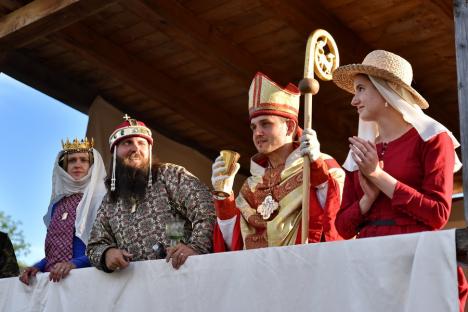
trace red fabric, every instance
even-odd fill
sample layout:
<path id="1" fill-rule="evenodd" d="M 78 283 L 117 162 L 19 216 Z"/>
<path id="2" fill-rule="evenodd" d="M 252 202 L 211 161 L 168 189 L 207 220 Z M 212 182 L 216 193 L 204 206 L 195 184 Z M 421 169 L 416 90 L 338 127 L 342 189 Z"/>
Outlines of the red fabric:
<path id="1" fill-rule="evenodd" d="M 262 109 L 264 110 L 254 110 L 254 111 L 250 113 L 250 120 L 256 117 L 264 115 L 272 115 L 287 118 L 293 120 L 297 123 L 298 122 L 297 115 L 292 114 L 278 110 L 266 109 Z"/>
<path id="2" fill-rule="evenodd" d="M 465 275 L 461 267 L 459 266 L 458 265 L 457 272 L 458 283 L 459 301 L 459 306 L 460 312 L 463 312 L 466 302 L 468 294 L 468 283 L 465 277 Z"/>
<path id="3" fill-rule="evenodd" d="M 309 220 L 308 243 L 314 243 L 322 241 L 330 241 L 343 239 L 338 233 L 335 227 L 335 218 L 340 206 L 340 191 L 338 183 L 329 175 L 328 169 L 335 168 L 340 168 L 339 164 L 333 159 L 324 160 L 319 159 L 311 164 L 310 179 L 311 183 L 309 203 Z M 326 198 L 325 207 L 321 207 L 317 197 L 315 187 L 328 181 L 327 200 Z M 296 240 L 296 244 L 300 244 L 302 240 L 302 224 L 299 224 L 298 234 Z"/>
<path id="4" fill-rule="evenodd" d="M 45 243 L 45 251 L 47 263 L 45 269 L 46 272 L 50 272 L 55 264 L 64 261 L 69 261 L 73 256 L 73 239 L 75 227 L 76 212 L 76 208 L 81 200 L 83 194 L 79 193 L 66 197 L 65 197 L 58 202 L 48 228 Z"/>
<path id="5" fill-rule="evenodd" d="M 231 241 L 232 250 L 239 250 L 243 249 L 243 242 L 240 230 L 240 211 L 236 208 L 234 197 L 232 193 L 231 196 L 223 200 L 214 200 L 214 204 L 217 217 L 222 220 L 227 220 L 237 216 L 235 225 L 233 230 L 232 243 Z M 218 223 L 216 223 L 213 235 L 213 252 L 221 252 L 228 251 L 223 235 L 219 227 Z"/>
<path id="6" fill-rule="evenodd" d="M 132 137 L 140 137 L 146 139 L 151 146 L 153 143 L 153 138 L 150 136 L 140 133 L 133 133 L 135 134 L 123 136 L 111 143 L 110 149 L 112 152 L 112 148 L 122 140 L 125 138 Z M 127 120 L 120 124 L 116 127 L 113 133 L 119 129 L 125 128 L 128 127 L 132 127 L 132 124 Z M 144 122 L 138 121 L 136 120 L 137 125 L 143 127 L 147 128 L 147 127 Z"/>
<path id="7" fill-rule="evenodd" d="M 223 200 L 215 200 L 215 209 L 217 217 L 221 219 L 222 220 L 226 220 L 230 219 L 239 214 L 239 210 L 236 208 L 233 194 L 232 194 L 227 198 Z"/>
<path id="8" fill-rule="evenodd" d="M 127 120 L 123 122 L 117 126 L 114 130 L 114 131 L 119 129 L 132 126 L 130 122 Z M 136 121 L 137 125 L 140 126 L 146 127 L 146 125 L 144 123 L 140 121 Z"/>
<path id="9" fill-rule="evenodd" d="M 218 224 L 216 222 L 213 237 L 213 252 L 222 252 L 229 251 L 226 245 L 221 231 Z M 230 250 L 243 250 L 243 242 L 241 233 L 240 228 L 239 213 L 233 230 L 233 232 L 231 245 L 232 249 Z"/>
<path id="10" fill-rule="evenodd" d="M 398 139 L 388 143 L 383 159 L 385 171 L 398 180 L 392 200 L 381 192 L 367 214 L 361 215 L 359 201 L 363 194 L 359 184 L 358 171 L 348 172 L 346 177 L 342 205 L 337 217 L 336 224 L 338 230 L 344 238 L 350 238 L 356 235 L 360 237 L 368 237 L 419 232 L 440 229 L 445 225 L 450 215 L 451 199 L 453 184 L 454 151 L 452 142 L 446 133 L 439 134 L 427 142 L 423 141 L 415 129 L 412 129 Z M 378 220 L 395 220 L 398 225 L 380 226 L 367 226 L 366 223 Z M 377 144 L 377 150 L 380 155 L 382 144 Z"/>
<path id="11" fill-rule="evenodd" d="M 425 143 L 414 128 L 399 138 L 389 143 L 382 158 L 385 171 L 398 180 L 392 200 L 382 193 L 377 198 L 371 208 L 366 214 L 362 215 L 359 206 L 359 200 L 364 195 L 359 183 L 358 171 L 347 172 L 341 208 L 336 219 L 336 227 L 340 235 L 347 239 L 357 236 L 359 238 L 380 236 L 438 230 L 442 228 L 448 220 L 451 208 L 451 196 L 453 188 L 454 151 L 453 144 L 447 133 L 441 133 Z M 459 269 L 459 283 L 460 305 L 464 307 L 468 286 L 463 274 Z M 392 219 L 395 225 L 369 225 L 369 222 Z M 379 156 L 383 147 L 382 143 L 376 145 Z"/>
<path id="12" fill-rule="evenodd" d="M 339 168 L 338 163 L 332 159 L 324 161 L 320 159 L 311 164 L 311 184 L 309 214 L 309 242 L 313 243 L 322 241 L 322 237 L 327 241 L 343 239 L 336 230 L 334 223 L 339 206 L 340 192 L 338 184 L 331 176 L 328 172 L 328 168 Z M 229 219 L 237 215 L 236 221 L 233 232 L 232 242 L 232 246 L 231 250 L 239 250 L 243 249 L 243 241 L 240 229 L 240 211 L 236 208 L 233 196 L 224 200 L 215 200 L 215 208 L 218 218 L 225 220 Z M 227 251 L 223 236 L 217 223 L 214 232 L 214 252 L 222 252 Z M 328 181 L 328 185 L 327 198 L 323 210 L 316 196 L 316 186 L 325 182 Z M 301 226 L 299 226 L 298 235 L 296 239 L 296 244 L 299 244 L 301 240 Z"/>

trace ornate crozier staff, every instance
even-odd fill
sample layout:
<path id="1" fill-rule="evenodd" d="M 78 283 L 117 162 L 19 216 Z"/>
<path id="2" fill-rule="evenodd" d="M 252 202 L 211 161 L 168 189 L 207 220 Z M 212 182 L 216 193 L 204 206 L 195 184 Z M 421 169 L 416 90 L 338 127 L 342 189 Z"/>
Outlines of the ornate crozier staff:
<path id="1" fill-rule="evenodd" d="M 321 80 L 328 81 L 332 79 L 332 73 L 339 65 L 339 56 L 337 46 L 332 36 L 327 31 L 320 29 L 316 29 L 308 38 L 306 49 L 304 73 L 304 77 L 299 84 L 299 88 L 305 99 L 304 122 L 304 129 L 312 129 L 312 96 L 318 93 L 319 89 L 319 82 L 314 77 L 314 71 Z M 303 244 L 308 243 L 309 214 L 310 170 L 310 159 L 306 154 L 304 157 L 303 180 L 302 225 L 301 239 Z"/>

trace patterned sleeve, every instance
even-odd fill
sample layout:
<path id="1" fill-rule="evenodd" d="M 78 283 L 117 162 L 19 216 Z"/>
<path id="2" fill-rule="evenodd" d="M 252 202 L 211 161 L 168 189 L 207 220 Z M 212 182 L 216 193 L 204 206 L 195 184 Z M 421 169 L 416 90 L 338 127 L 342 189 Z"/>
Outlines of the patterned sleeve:
<path id="1" fill-rule="evenodd" d="M 163 167 L 161 172 L 164 176 L 167 190 L 172 201 L 176 203 L 176 209 L 192 223 L 192 234 L 187 245 L 202 254 L 209 253 L 212 251 L 212 240 L 214 225 L 216 220 L 212 196 L 210 190 L 192 174 L 182 167 L 170 164 L 167 164 Z"/>
<path id="2" fill-rule="evenodd" d="M 13 277 L 19 275 L 19 270 L 13 246 L 7 234 L 1 232 L 1 240 L 2 240 L 1 244 L 0 267 L 0 278 Z"/>
<path id="3" fill-rule="evenodd" d="M 101 270 L 108 272 L 107 268 L 105 266 L 105 260 L 103 256 L 106 250 L 117 246 L 113 236 L 112 230 L 109 224 L 109 221 L 107 213 L 110 204 L 107 200 L 107 194 L 103 201 L 99 210 L 91 231 L 87 246 L 86 253 L 92 265 Z"/>

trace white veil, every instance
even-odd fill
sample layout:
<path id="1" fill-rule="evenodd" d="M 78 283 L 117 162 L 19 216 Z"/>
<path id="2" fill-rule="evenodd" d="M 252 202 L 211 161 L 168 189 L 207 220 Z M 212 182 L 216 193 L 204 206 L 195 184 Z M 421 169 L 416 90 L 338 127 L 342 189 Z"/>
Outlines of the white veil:
<path id="1" fill-rule="evenodd" d="M 379 78 L 368 76 L 370 80 L 385 100 L 396 110 L 402 114 L 404 120 L 412 125 L 417 131 L 424 141 L 428 141 L 439 133 L 446 132 L 452 140 L 455 149 L 461 145 L 459 143 L 450 131 L 443 125 L 427 115 L 421 109 L 415 102 L 411 93 L 404 88 L 391 83 Z M 378 131 L 377 124 L 372 121 L 366 121 L 359 119 L 358 132 L 358 137 L 373 142 L 378 135 Z M 343 166 L 347 171 L 354 171 L 359 168 L 351 156 L 350 150 Z M 455 161 L 454 172 L 458 171 L 463 166 L 455 152 Z"/>
<path id="2" fill-rule="evenodd" d="M 94 159 L 94 163 L 90 168 L 86 176 L 79 180 L 74 180 L 59 164 L 59 160 L 63 152 L 60 152 L 57 156 L 54 166 L 52 180 L 52 193 L 50 203 L 46 214 L 43 219 L 48 228 L 51 219 L 52 209 L 55 204 L 64 197 L 76 193 L 83 193 L 83 197 L 77 207 L 75 225 L 75 235 L 81 239 L 86 245 L 89 238 L 90 232 L 103 198 L 106 193 L 106 188 L 104 182 L 106 175 L 104 164 L 101 156 L 97 150 L 92 149 Z"/>

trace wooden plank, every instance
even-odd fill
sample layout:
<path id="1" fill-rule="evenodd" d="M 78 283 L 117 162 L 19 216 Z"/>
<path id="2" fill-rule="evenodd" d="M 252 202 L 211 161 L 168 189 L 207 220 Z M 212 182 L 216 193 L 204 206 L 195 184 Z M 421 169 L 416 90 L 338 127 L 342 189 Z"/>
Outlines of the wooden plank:
<path id="1" fill-rule="evenodd" d="M 127 45 L 132 42 L 149 35 L 153 34 L 155 31 L 153 27 L 144 22 L 139 22 L 126 28 L 121 30 L 110 37 L 111 40 L 121 46 L 123 45 Z"/>
<path id="2" fill-rule="evenodd" d="M 301 43 L 302 39 L 300 35 L 298 35 L 296 31 L 287 25 L 283 25 L 283 28 L 275 29 L 269 32 L 264 33 L 260 36 L 254 37 L 245 41 L 240 45 L 253 54 L 263 55 L 263 53 L 272 49 L 280 49 L 282 44 L 289 44 L 293 42 Z M 305 50 L 305 41 L 302 42 Z"/>
<path id="3" fill-rule="evenodd" d="M 268 35 L 270 33 L 274 33 L 285 27 L 285 23 L 280 20 L 272 18 L 260 22 L 247 28 L 237 31 L 230 35 L 231 39 L 237 44 L 245 42 L 249 40 L 254 40 L 259 37 L 263 36 L 267 36 L 271 39 Z"/>
<path id="4" fill-rule="evenodd" d="M 232 0 L 219 0 L 215 1 L 209 0 L 177 0 L 185 7 L 186 7 L 193 12 L 198 15 L 199 15 L 205 12 L 215 9 L 216 7 L 223 6 L 223 5 Z"/>
<path id="5" fill-rule="evenodd" d="M 196 73 L 198 74 L 188 75 L 184 78 L 188 83 L 199 84 L 209 84 L 212 80 L 216 80 L 223 76 L 222 72 L 217 69 L 218 68 L 212 67 L 202 72 Z M 246 80 L 245 86 L 246 84 L 246 88 L 248 88 L 248 83 Z"/>
<path id="6" fill-rule="evenodd" d="M 172 40 L 167 41 L 161 44 L 150 48 L 146 50 L 139 54 L 142 58 L 147 60 L 151 63 L 157 64 L 161 63 L 161 64 L 165 62 L 166 58 L 168 58 L 175 54 L 179 53 L 184 50 L 178 43 Z"/>
<path id="7" fill-rule="evenodd" d="M 0 3 L 1 10 L 2 14 L 6 14 L 10 13 L 15 10 L 22 6 L 21 5 L 21 4 L 13 0 L 2 0 Z"/>
<path id="8" fill-rule="evenodd" d="M 360 19 L 366 16 L 372 17 L 374 13 L 375 15 L 383 14 L 394 9 L 394 8 L 398 9 L 399 6 L 404 5 L 410 4 L 416 2 L 413 0 L 388 0 L 386 1 L 376 0 L 356 1 L 358 0 L 348 1 L 342 5 L 336 6 L 334 1 L 320 0 L 322 7 L 329 9 L 337 15 L 343 22 L 346 25 L 353 20 Z"/>
<path id="9" fill-rule="evenodd" d="M 239 129 L 235 121 L 230 119 L 229 115 L 220 109 L 213 103 L 209 103 L 204 99 L 194 96 L 190 86 L 184 84 L 181 80 L 175 81 L 157 71 L 152 65 L 135 58 L 122 49 L 105 38 L 99 36 L 91 30 L 78 23 L 65 29 L 59 34 L 53 36 L 61 44 L 77 53 L 89 62 L 96 65 L 127 85 L 153 99 L 161 100 L 174 111 L 195 123 L 199 126 L 222 137 L 234 147 L 242 147 L 245 143 L 246 129 Z M 209 117 L 216 116 L 216 118 Z"/>
<path id="10" fill-rule="evenodd" d="M 443 26 L 439 17 L 435 16 L 433 12 L 426 7 L 420 6 L 397 17 L 390 14 L 392 21 L 388 21 L 375 27 L 368 27 L 360 31 L 361 37 L 371 44 L 380 45 L 376 42 L 384 42 L 388 41 L 388 38 L 397 37 L 401 43 L 408 41 L 414 40 L 414 31 L 417 30 L 417 37 L 419 38 L 421 34 L 428 36 L 436 32 L 440 32 L 442 36 L 441 41 L 446 36 L 448 31 L 453 32 L 453 28 L 449 29 Z"/>
<path id="11" fill-rule="evenodd" d="M 190 75 L 197 75 L 204 72 L 209 69 L 213 66 L 203 61 L 197 60 L 193 60 L 195 61 L 188 62 L 179 66 L 180 67 L 174 67 L 170 69 L 172 70 L 166 71 L 165 71 L 167 75 L 173 78 L 174 79 L 184 79 L 185 76 Z M 232 80 L 231 82 L 231 87 L 232 85 Z"/>
<path id="12" fill-rule="evenodd" d="M 102 27 L 102 24 L 110 25 L 113 33 L 127 28 L 139 22 L 139 19 L 137 15 L 132 14 L 126 10 L 126 8 L 121 6 L 120 2 L 117 6 L 121 8 L 121 11 L 115 13 L 109 16 L 105 16 L 98 14 L 94 15 L 90 20 L 93 24 L 93 29 L 98 29 Z M 112 35 L 112 33 L 101 33 L 101 35 L 105 35 L 106 37 Z"/>
<path id="13" fill-rule="evenodd" d="M 122 11 L 115 12 L 112 10 L 107 9 L 99 12 L 81 21 L 83 24 L 97 32 L 100 35 L 104 37 L 109 37 L 113 34 L 126 27 L 135 24 L 138 20 L 134 15 L 130 14 L 119 5 L 115 5 L 109 8 L 120 8 Z"/>
<path id="14" fill-rule="evenodd" d="M 251 80 L 254 75 L 257 71 L 261 71 L 272 77 L 281 81 L 283 73 L 278 73 L 262 63 L 252 55 L 230 41 L 214 27 L 204 20 L 199 18 L 176 1 L 156 0 L 151 1 L 137 0 L 128 0 L 121 3 L 126 7 L 157 29 L 163 32 L 170 37 L 186 48 L 191 50 L 199 56 L 220 69 L 227 75 L 232 76 L 234 80 L 241 84 Z"/>
<path id="15" fill-rule="evenodd" d="M 242 15 L 246 13 L 256 9 L 261 8 L 261 2 L 254 0 L 233 0 L 226 2 L 221 5 L 200 14 L 200 17 L 207 21 L 211 24 L 216 25 L 219 23 L 236 16 Z"/>
<path id="16" fill-rule="evenodd" d="M 467 197 L 468 193 L 468 44 L 468 0 L 454 0 L 455 38 L 458 84 L 458 103 L 460 115 L 460 126 L 461 148 L 463 159 L 463 192 Z M 468 201 L 465 197 L 464 204 L 465 220 L 468 220 Z"/>
<path id="17" fill-rule="evenodd" d="M 408 1 L 406 0 L 402 2 L 378 1 L 373 5 L 369 6 L 369 1 L 363 1 L 349 7 L 338 11 L 334 11 L 340 18 L 347 27 L 356 31 L 367 30 L 376 27 L 380 27 L 387 26 L 393 23 L 402 22 L 408 19 L 414 19 L 409 15 L 417 15 L 413 12 L 422 6 L 418 1 Z"/>
<path id="18" fill-rule="evenodd" d="M 167 36 L 160 32 L 155 32 L 153 31 L 152 33 L 146 36 L 141 37 L 136 40 L 124 45 L 124 48 L 130 52 L 137 54 L 139 54 L 149 49 L 150 49 L 167 42 L 170 40 Z"/>
<path id="19" fill-rule="evenodd" d="M 0 19 L 0 49 L 5 50 L 9 50 L 23 46 L 37 39 L 48 35 L 76 22 L 105 8 L 113 4 L 116 1 L 102 0 L 88 0 L 84 1 L 74 0 L 35 0 L 5 16 Z"/>
<path id="20" fill-rule="evenodd" d="M 272 20 L 272 15 L 270 11 L 259 8 L 254 10 L 245 12 L 241 15 L 237 15 L 227 19 L 225 19 L 213 25 L 219 32 L 228 37 L 232 39 L 234 35 L 248 31 L 250 32 L 253 27 L 258 24 L 263 22 L 267 20 Z"/>
<path id="21" fill-rule="evenodd" d="M 176 68 L 185 64 L 189 64 L 197 59 L 197 56 L 195 55 L 190 51 L 184 50 L 183 52 L 177 53 L 174 54 L 164 60 L 164 63 L 161 63 L 158 68 L 165 72 L 173 70 Z M 186 80 L 188 76 L 185 76 Z"/>
<path id="22" fill-rule="evenodd" d="M 356 0 L 335 0 L 331 1 L 325 0 L 320 0 L 320 1 L 324 7 L 335 10 L 337 9 L 341 9 L 345 6 L 349 5 L 357 3 L 356 2 Z"/>
<path id="23" fill-rule="evenodd" d="M 276 14 L 277 18 L 283 20 L 295 30 L 304 39 L 304 48 L 308 37 L 312 31 L 318 28 L 322 28 L 328 31 L 334 38 L 338 46 L 340 53 L 340 59 L 342 64 L 349 64 L 357 61 L 361 62 L 365 55 L 373 49 L 353 32 L 328 11 L 316 0 L 313 5 L 309 5 L 306 1 L 296 0 L 283 1 L 281 0 L 260 0 L 264 6 Z M 305 47 L 303 53 L 300 57 L 304 57 L 305 53 Z"/>

